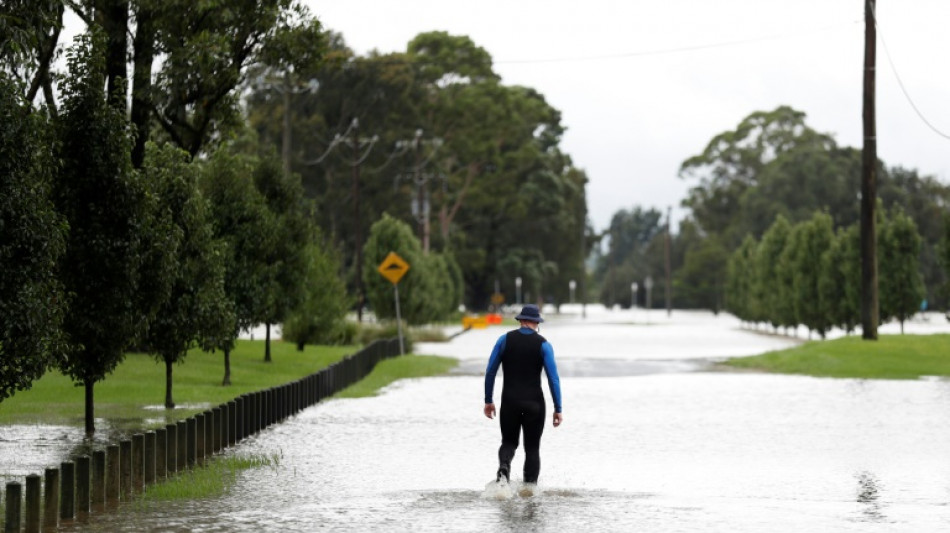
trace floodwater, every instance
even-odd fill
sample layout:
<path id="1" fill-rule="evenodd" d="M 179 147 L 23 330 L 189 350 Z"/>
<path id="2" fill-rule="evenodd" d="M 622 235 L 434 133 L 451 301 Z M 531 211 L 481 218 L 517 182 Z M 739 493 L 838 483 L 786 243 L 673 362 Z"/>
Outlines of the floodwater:
<path id="1" fill-rule="evenodd" d="M 79 531 L 431 531 L 486 532 L 643 531 L 674 532 L 849 531 L 870 532 L 950 530 L 950 381 L 935 378 L 912 381 L 837 380 L 712 370 L 710 363 L 727 356 L 757 353 L 794 344 L 797 340 L 739 330 L 733 319 L 675 312 L 672 320 L 657 312 L 648 321 L 630 313 L 546 321 L 541 332 L 553 343 L 561 372 L 565 412 L 562 427 L 545 429 L 539 490 L 532 496 L 500 497 L 492 485 L 500 436 L 496 422 L 481 415 L 483 365 L 501 328 L 465 333 L 448 344 L 420 344 L 418 351 L 460 357 L 462 369 L 450 376 L 397 382 L 376 398 L 324 401 L 242 443 L 228 453 L 280 455 L 280 466 L 244 472 L 229 494 L 204 501 L 125 507 L 72 529 Z M 517 488 L 523 456 L 519 451 L 513 464 L 513 482 Z M 950 330 L 943 322 L 918 325 L 922 330 Z"/>

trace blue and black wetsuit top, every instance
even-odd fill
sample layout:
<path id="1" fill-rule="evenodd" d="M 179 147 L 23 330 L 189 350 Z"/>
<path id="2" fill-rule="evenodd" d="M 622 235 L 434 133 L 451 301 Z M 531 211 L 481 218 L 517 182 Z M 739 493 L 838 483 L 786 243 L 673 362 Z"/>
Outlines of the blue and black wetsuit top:
<path id="1" fill-rule="evenodd" d="M 524 400 L 539 399 L 543 402 L 540 374 L 543 367 L 547 377 L 549 389 L 552 395 L 555 412 L 562 413 L 562 401 L 559 378 L 551 344 L 537 332 L 527 327 L 522 327 L 501 336 L 496 343 L 491 354 L 485 377 L 485 404 L 493 403 L 493 392 L 495 379 L 499 366 L 503 367 L 504 376 L 502 402 L 509 400 L 517 401 Z"/>

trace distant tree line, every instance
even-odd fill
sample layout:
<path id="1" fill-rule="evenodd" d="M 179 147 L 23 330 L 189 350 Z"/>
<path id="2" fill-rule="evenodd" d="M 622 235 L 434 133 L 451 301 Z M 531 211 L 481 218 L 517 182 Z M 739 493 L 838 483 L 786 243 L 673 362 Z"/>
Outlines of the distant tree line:
<path id="1" fill-rule="evenodd" d="M 686 218 L 674 222 L 670 242 L 673 306 L 680 308 L 703 308 L 719 311 L 727 304 L 728 262 L 748 237 L 761 244 L 779 215 L 792 226 L 810 220 L 816 212 L 826 213 L 835 234 L 858 223 L 861 161 L 859 149 L 839 146 L 830 134 L 817 132 L 807 125 L 804 113 L 784 106 L 772 110 L 752 113 L 731 130 L 715 136 L 701 153 L 682 162 L 681 177 L 694 183 L 682 205 L 690 210 Z M 594 255 L 593 283 L 603 304 L 629 306 L 632 299 L 631 282 L 639 282 L 638 305 L 646 305 L 643 281 L 648 275 L 654 279 L 652 306 L 663 307 L 666 216 L 657 209 L 636 206 L 616 212 Z M 947 249 L 950 186 L 930 176 L 920 176 L 916 171 L 882 164 L 878 170 L 878 193 L 881 206 L 893 214 L 898 206 L 914 225 L 919 236 L 916 264 L 924 285 L 915 309 L 926 299 L 929 309 L 946 309 L 950 303 L 950 253 Z M 882 291 L 891 282 L 883 268 L 879 274 Z M 881 316 L 897 316 L 886 310 L 882 292 Z M 887 259 L 880 250 L 877 259 L 882 266 Z"/>

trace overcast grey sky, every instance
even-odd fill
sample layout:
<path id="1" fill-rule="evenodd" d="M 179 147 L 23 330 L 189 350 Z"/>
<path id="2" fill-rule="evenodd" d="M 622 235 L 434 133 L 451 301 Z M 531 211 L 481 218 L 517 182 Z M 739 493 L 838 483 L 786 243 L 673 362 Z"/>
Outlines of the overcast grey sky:
<path id="1" fill-rule="evenodd" d="M 685 213 L 678 206 L 692 183 L 676 176 L 681 161 L 700 152 L 715 134 L 734 128 L 748 113 L 788 105 L 807 113 L 811 127 L 834 135 L 840 145 L 860 147 L 864 1 L 860 0 L 584 0 L 484 0 L 477 2 L 441 0 L 304 0 L 325 26 L 339 32 L 357 53 L 403 51 L 409 40 L 420 32 L 438 30 L 470 37 L 490 53 L 505 84 L 531 86 L 545 95 L 549 103 L 560 110 L 567 130 L 561 146 L 589 176 L 588 199 L 591 220 L 598 231 L 604 229 L 615 211 L 633 206 L 674 208 L 674 222 Z M 880 41 L 882 37 L 907 92 L 924 117 L 945 135 L 950 135 L 950 0 L 883 0 L 878 4 L 878 154 L 889 166 L 903 165 L 950 184 L 950 142 L 924 124 L 903 94 Z"/>

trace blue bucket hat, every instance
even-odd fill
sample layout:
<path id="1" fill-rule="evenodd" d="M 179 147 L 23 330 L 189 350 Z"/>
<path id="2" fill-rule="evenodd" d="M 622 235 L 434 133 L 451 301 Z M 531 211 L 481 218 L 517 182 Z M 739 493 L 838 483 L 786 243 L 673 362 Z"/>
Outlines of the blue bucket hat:
<path id="1" fill-rule="evenodd" d="M 516 320 L 522 320 L 529 321 L 537 323 L 541 323 L 545 321 L 540 315 L 540 311 L 537 305 L 531 304 L 526 304 L 523 308 L 520 314 L 515 317 Z"/>

